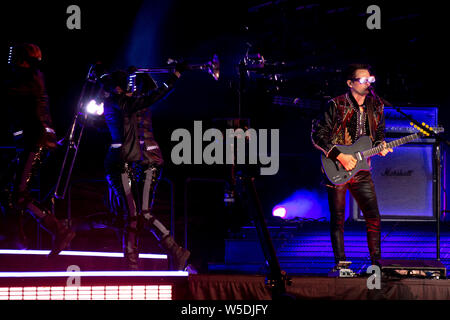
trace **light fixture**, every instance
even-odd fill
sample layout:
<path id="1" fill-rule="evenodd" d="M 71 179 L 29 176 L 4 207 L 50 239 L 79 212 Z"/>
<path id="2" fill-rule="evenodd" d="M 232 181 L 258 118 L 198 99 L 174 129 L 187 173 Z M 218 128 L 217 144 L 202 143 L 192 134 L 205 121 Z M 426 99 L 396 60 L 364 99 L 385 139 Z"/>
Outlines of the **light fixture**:
<path id="1" fill-rule="evenodd" d="M 287 211 L 285 207 L 279 206 L 277 206 L 273 208 L 272 215 L 276 217 L 285 218 L 286 216 Z"/>
<path id="2" fill-rule="evenodd" d="M 94 99 L 92 99 L 86 106 L 86 112 L 90 114 L 97 115 L 102 115 L 104 111 L 104 104 L 103 102 L 99 103 Z"/>

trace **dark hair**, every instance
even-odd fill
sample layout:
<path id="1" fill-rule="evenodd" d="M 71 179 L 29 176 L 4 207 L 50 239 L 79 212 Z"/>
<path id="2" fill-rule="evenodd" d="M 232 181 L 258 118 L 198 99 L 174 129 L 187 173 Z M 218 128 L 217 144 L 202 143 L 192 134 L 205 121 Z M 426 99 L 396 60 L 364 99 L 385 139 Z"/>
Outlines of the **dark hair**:
<path id="1" fill-rule="evenodd" d="M 358 63 L 355 63 L 348 65 L 346 70 L 345 73 L 345 80 L 351 80 L 355 78 L 355 74 L 357 70 L 362 69 L 368 70 L 371 74 L 372 72 L 372 67 L 368 64 Z"/>

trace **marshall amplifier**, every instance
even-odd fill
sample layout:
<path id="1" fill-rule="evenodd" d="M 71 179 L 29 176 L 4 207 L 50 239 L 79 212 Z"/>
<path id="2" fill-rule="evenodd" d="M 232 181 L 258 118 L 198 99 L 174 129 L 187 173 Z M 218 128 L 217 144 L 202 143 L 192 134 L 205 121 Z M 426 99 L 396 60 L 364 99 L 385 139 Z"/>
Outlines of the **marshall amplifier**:
<path id="1" fill-rule="evenodd" d="M 388 153 L 387 157 L 375 156 L 371 158 L 372 176 L 375 186 L 381 219 L 387 221 L 405 221 L 409 220 L 424 221 L 430 221 L 435 220 L 434 211 L 435 202 L 433 176 L 434 165 L 433 156 L 433 144 L 427 143 L 410 143 L 399 147 L 395 148 L 393 153 Z M 364 219 L 354 199 L 350 204 L 350 209 L 353 215 L 353 220 L 363 221 Z"/>

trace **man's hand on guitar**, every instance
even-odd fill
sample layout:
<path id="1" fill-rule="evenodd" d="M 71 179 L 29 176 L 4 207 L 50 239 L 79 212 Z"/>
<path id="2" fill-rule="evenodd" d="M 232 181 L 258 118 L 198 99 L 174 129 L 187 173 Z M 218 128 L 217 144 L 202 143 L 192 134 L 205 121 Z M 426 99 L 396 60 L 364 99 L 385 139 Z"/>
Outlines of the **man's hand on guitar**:
<path id="1" fill-rule="evenodd" d="M 386 148 L 386 142 L 384 141 L 382 142 L 383 148 L 383 150 L 378 154 L 384 157 L 385 156 L 390 152 L 393 152 L 393 149 L 391 148 Z"/>
<path id="2" fill-rule="evenodd" d="M 347 171 L 350 171 L 354 169 L 357 163 L 357 161 L 352 155 L 348 154 L 341 153 L 337 156 L 337 160 L 341 161 L 340 162 Z"/>

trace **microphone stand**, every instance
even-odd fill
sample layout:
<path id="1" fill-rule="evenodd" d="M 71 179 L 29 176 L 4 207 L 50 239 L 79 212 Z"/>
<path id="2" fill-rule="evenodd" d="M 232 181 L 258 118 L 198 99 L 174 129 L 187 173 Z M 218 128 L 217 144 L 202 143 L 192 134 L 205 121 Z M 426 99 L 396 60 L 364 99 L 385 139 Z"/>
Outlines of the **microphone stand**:
<path id="1" fill-rule="evenodd" d="M 86 97 L 92 96 L 93 92 L 96 90 L 95 85 L 98 78 L 96 74 L 95 66 L 91 65 L 83 85 L 79 98 L 76 111 L 69 132 L 63 140 L 66 140 L 67 144 L 67 148 L 60 171 L 53 195 L 53 199 L 58 199 L 62 200 L 65 199 L 66 194 L 71 178 L 72 173 L 85 127 L 88 115 L 83 109 Z M 69 209 L 67 219 L 69 228 L 72 223 L 72 217 Z"/>
<path id="2" fill-rule="evenodd" d="M 413 118 L 409 115 L 403 112 L 399 107 L 395 106 L 391 103 L 385 99 L 377 95 L 371 86 L 368 89 L 373 97 L 377 98 L 387 106 L 394 108 L 397 112 L 401 114 L 412 123 L 423 130 L 431 137 L 434 139 L 433 149 L 434 161 L 433 179 L 434 187 L 434 197 L 435 199 L 434 208 L 436 220 L 436 260 L 440 262 L 440 229 L 441 207 L 441 196 L 440 192 L 441 184 L 441 143 L 444 143 L 450 146 L 450 141 L 447 140 L 440 135 L 431 128 L 424 125 Z"/>
<path id="3" fill-rule="evenodd" d="M 259 197 L 255 183 L 255 178 L 251 171 L 244 169 L 239 173 L 235 173 L 236 164 L 232 164 L 232 181 L 239 181 L 239 187 L 247 192 L 254 206 L 255 211 L 248 208 L 248 214 L 253 221 L 265 260 L 266 265 L 270 269 L 266 279 L 266 284 L 271 290 L 272 300 L 290 300 L 293 298 L 287 293 L 286 286 L 291 284 L 291 280 L 281 268 L 264 215 L 264 211 Z M 246 92 L 246 79 L 245 74 L 249 69 L 245 60 L 240 62 L 239 67 L 238 108 L 238 119 L 241 120 L 241 115 L 245 102 L 244 96 Z M 236 186 L 236 182 L 233 182 L 234 185 Z"/>

